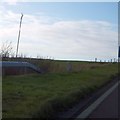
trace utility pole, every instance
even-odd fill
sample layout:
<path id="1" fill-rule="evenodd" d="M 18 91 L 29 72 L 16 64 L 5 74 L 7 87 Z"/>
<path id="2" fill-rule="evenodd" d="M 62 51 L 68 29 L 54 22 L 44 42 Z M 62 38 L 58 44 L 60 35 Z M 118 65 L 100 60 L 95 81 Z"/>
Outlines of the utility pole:
<path id="1" fill-rule="evenodd" d="M 20 35 L 21 30 L 21 26 L 22 22 L 23 14 L 21 13 L 20 23 L 19 28 L 18 40 L 17 44 L 16 57 L 17 59 L 19 45 Z"/>

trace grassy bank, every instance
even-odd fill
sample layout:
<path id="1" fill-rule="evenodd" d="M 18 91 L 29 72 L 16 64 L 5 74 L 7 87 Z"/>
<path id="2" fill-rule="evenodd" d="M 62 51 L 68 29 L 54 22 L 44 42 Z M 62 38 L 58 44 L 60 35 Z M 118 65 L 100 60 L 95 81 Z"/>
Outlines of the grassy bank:
<path id="1" fill-rule="evenodd" d="M 26 76 L 28 75 L 20 76 L 8 76 L 3 78 L 3 118 L 25 118 L 38 117 L 42 119 L 45 118 L 52 118 L 57 111 L 62 111 L 71 107 L 77 102 L 81 99 L 87 94 L 97 89 L 110 80 L 114 74 L 115 75 L 118 71 L 117 66 L 117 64 L 109 64 L 101 67 L 93 67 L 90 69 L 84 69 L 81 71 L 76 71 L 69 73 L 65 72 L 59 73 L 49 73 L 42 75 L 32 75 Z"/>
<path id="2" fill-rule="evenodd" d="M 68 72 L 67 68 L 69 64 L 70 66 L 71 64 L 71 72 L 79 72 L 85 70 L 91 69 L 97 67 L 106 66 L 104 65 L 112 64 L 110 63 L 105 62 L 98 63 L 100 62 L 93 62 L 77 61 L 69 61 L 55 60 L 45 59 L 29 58 L 5 58 L 2 60 L 7 61 L 17 61 L 28 62 L 33 64 L 39 67 L 46 73 L 59 73 Z"/>

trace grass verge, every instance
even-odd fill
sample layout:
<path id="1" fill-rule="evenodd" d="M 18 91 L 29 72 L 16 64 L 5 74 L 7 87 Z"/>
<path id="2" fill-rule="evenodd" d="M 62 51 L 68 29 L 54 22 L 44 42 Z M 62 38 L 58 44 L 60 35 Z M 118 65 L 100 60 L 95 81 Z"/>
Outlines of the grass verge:
<path id="1" fill-rule="evenodd" d="M 63 73 L 49 73 L 42 75 L 37 75 L 37 74 L 26 76 L 28 75 L 18 76 L 8 76 L 3 78 L 3 102 L 3 118 L 35 118 L 46 119 L 53 118 L 56 113 L 60 111 L 63 111 L 71 107 L 77 102 L 88 94 L 94 91 L 99 88 L 113 78 L 113 76 L 117 74 L 118 70 L 117 64 L 108 64 L 108 65 L 101 67 L 96 67 L 93 69 L 84 70 L 79 72 Z"/>

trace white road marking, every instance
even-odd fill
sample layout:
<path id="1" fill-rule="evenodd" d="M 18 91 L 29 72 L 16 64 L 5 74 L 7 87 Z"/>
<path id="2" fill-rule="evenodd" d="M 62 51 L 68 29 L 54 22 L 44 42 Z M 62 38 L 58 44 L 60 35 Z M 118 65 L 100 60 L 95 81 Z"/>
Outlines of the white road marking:
<path id="1" fill-rule="evenodd" d="M 93 103 L 79 115 L 77 116 L 76 120 L 78 120 L 78 118 L 80 118 L 84 119 L 88 117 L 93 111 L 94 110 L 98 107 L 98 106 L 107 96 L 111 94 L 118 85 L 119 83 L 120 85 L 120 81 L 118 82 L 114 85 L 107 91 L 101 96 Z"/>

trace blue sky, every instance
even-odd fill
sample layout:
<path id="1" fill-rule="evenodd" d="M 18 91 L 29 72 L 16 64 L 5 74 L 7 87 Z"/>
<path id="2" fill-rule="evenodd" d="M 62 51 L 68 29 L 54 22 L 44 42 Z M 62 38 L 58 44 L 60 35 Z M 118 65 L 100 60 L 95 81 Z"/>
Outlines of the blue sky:
<path id="1" fill-rule="evenodd" d="M 17 39 L 18 29 L 20 16 L 20 12 L 24 14 L 22 27 L 21 38 L 19 53 L 25 54 L 32 57 L 41 56 L 51 56 L 57 59 L 63 59 L 86 60 L 93 60 L 96 56 L 98 59 L 107 60 L 112 58 L 117 58 L 118 50 L 117 28 L 118 16 L 118 4 L 115 2 L 77 2 L 79 3 L 71 2 L 73 3 L 67 2 L 62 3 L 57 2 L 57 3 L 52 2 L 48 3 L 32 2 L 20 3 L 16 2 L 15 4 L 6 3 L 2 3 L 0 7 L 1 11 L 0 14 L 2 18 L 1 22 L 0 31 L 5 31 L 0 34 L 3 41 L 8 40 L 12 41 L 15 49 Z M 26 47 L 30 49 L 26 51 Z"/>
<path id="2" fill-rule="evenodd" d="M 116 19 L 118 15 L 118 9 L 117 7 L 118 3 L 116 2 L 80 2 L 82 3 L 76 2 L 48 2 L 50 3 L 45 2 L 39 3 L 41 2 L 29 2 L 25 3 L 21 2 L 23 3 L 17 3 L 17 4 L 13 6 L 14 5 L 5 4 L 6 8 L 9 10 L 11 10 L 17 13 L 19 13 L 23 12 L 25 14 L 34 14 L 40 12 L 50 16 L 57 17 L 61 18 L 65 20 L 81 20 L 85 19 L 92 20 L 103 20 L 108 21 L 116 24 L 118 19 Z"/>

